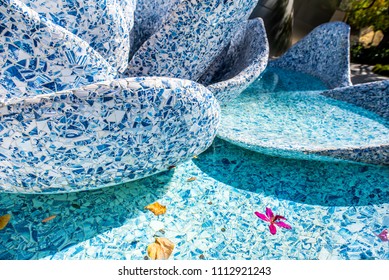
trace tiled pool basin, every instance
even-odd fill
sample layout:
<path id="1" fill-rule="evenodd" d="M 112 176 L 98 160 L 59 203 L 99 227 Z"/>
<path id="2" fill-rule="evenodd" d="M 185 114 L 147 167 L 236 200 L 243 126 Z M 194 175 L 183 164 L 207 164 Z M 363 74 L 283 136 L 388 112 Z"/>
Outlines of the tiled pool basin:
<path id="1" fill-rule="evenodd" d="M 12 217 L 8 225 L 0 232 L 0 259 L 120 259 L 143 260 L 147 255 L 146 246 L 154 240 L 154 236 L 165 236 L 175 243 L 175 248 L 170 259 L 183 260 L 209 259 L 389 259 L 389 243 L 381 241 L 376 235 L 389 226 L 389 167 L 364 165 L 351 163 L 296 160 L 273 157 L 252 152 L 216 138 L 212 146 L 205 152 L 192 160 L 188 161 L 165 173 L 123 185 L 96 190 L 65 194 L 45 195 L 0 194 L 0 214 L 10 213 Z M 284 215 L 292 230 L 278 229 L 276 235 L 271 235 L 267 224 L 254 215 L 255 211 L 264 213 L 266 207 L 270 207 L 277 214 Z M 155 201 L 167 206 L 167 213 L 156 217 L 143 207 Z M 56 214 L 56 218 L 42 224 L 43 219 Z M 187 182 L 189 177 L 196 177 L 195 181 Z"/>
<path id="2" fill-rule="evenodd" d="M 253 83 L 250 87 L 234 100 L 222 107 L 222 119 L 218 134 L 221 138 L 243 147 L 266 154 L 296 158 L 330 160 L 338 159 L 349 160 L 355 160 L 370 163 L 389 164 L 387 152 L 389 144 L 389 124 L 388 120 L 374 113 L 346 102 L 340 101 L 320 95 L 326 88 L 318 79 L 302 73 L 274 68 L 267 68 L 263 78 Z M 358 154 L 361 150 L 367 152 Z"/>

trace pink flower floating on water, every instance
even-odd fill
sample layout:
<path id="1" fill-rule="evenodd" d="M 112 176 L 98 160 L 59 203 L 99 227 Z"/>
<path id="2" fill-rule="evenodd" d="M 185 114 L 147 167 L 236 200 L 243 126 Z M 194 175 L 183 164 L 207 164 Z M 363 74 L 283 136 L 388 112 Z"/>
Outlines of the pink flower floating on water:
<path id="1" fill-rule="evenodd" d="M 378 237 L 383 241 L 389 241 L 389 234 L 387 229 L 384 229 L 381 233 L 376 236 Z"/>
<path id="2" fill-rule="evenodd" d="M 254 212 L 254 214 L 264 221 L 270 223 L 269 228 L 271 234 L 274 235 L 276 234 L 276 225 L 282 228 L 289 229 L 293 228 L 289 225 L 283 222 L 282 220 L 286 220 L 286 218 L 282 216 L 278 215 L 274 215 L 271 209 L 270 208 L 266 208 L 266 215 L 258 212 Z"/>

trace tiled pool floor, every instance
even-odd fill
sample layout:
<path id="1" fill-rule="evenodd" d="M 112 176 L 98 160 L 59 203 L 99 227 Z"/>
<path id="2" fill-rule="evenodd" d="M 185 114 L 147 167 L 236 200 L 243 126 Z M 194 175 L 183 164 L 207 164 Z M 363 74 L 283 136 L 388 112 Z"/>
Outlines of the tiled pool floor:
<path id="1" fill-rule="evenodd" d="M 0 215 L 12 214 L 11 222 L 0 232 L 0 259 L 145 259 L 147 245 L 154 241 L 154 236 L 168 237 L 176 245 L 171 259 L 335 259 L 389 259 L 389 242 L 383 242 L 374 235 L 389 227 L 389 167 L 370 166 L 358 164 L 284 159 L 255 153 L 233 145 L 217 138 L 213 145 L 197 158 L 182 164 L 165 173 L 123 185 L 85 192 L 53 195 L 34 195 L 0 194 Z M 277 214 L 284 215 L 292 230 L 279 229 L 274 236 L 270 234 L 267 224 L 254 215 L 255 210 L 264 213 L 267 206 Z M 167 206 L 167 213 L 156 217 L 143 207 L 155 201 Z M 45 223 L 41 220 L 56 214 L 54 219 Z M 196 181 L 186 182 L 189 177 L 196 177 Z"/>

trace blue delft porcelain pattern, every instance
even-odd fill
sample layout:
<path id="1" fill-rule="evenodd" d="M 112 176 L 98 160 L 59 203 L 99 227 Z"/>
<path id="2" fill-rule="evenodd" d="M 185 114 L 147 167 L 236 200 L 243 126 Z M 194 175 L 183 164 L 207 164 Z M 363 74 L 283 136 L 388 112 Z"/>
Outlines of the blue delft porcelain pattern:
<path id="1" fill-rule="evenodd" d="M 135 5 L 136 0 L 98 0 L 33 0 L 20 0 L 47 19 L 66 29 L 90 44 L 91 47 L 98 52 L 115 68 L 120 72 L 124 71 L 127 67 L 130 48 L 130 32 L 133 26 Z"/>
<path id="2" fill-rule="evenodd" d="M 320 94 L 327 89 L 320 81 L 311 76 L 276 68 L 267 68 L 262 79 L 255 82 L 244 92 L 234 100 L 222 107 L 222 120 L 218 133 L 219 137 L 235 144 L 251 150 L 276 156 L 281 156 L 290 158 L 333 161 L 340 160 L 356 161 L 374 164 L 389 164 L 389 120 L 363 108 L 351 104 L 326 97 Z M 351 99 L 353 95 L 360 88 L 356 86 L 349 89 L 346 95 Z M 376 100 L 378 107 L 385 104 L 382 93 L 381 98 Z M 366 101 L 372 99 L 379 91 L 374 91 Z M 383 83 L 381 89 L 385 92 L 387 88 Z M 328 92 L 341 92 L 342 88 Z M 359 86 L 365 89 L 373 86 Z"/>
<path id="3" fill-rule="evenodd" d="M 7 192 L 30 193 L 47 192 L 66 192 L 91 189 L 138 179 L 168 169 L 168 167 L 200 153 L 210 145 L 215 135 L 219 120 L 219 106 L 212 94 L 204 87 L 191 81 L 161 78 L 129 78 L 110 82 L 102 82 L 77 89 L 31 98 L 26 98 L 3 104 L 0 108 L 1 151 L 0 156 L 0 190 Z"/>
<path id="4" fill-rule="evenodd" d="M 350 72 L 350 60 L 349 56 L 350 48 L 349 38 L 350 28 L 347 24 L 340 22 L 332 22 L 323 24 L 316 28 L 304 38 L 298 42 L 279 58 L 269 62 L 269 66 L 282 68 L 290 70 L 298 71 L 315 76 L 325 83 L 330 88 L 343 87 L 351 85 Z"/>
<path id="5" fill-rule="evenodd" d="M 47 20 L 42 19 L 36 12 L 19 2 L 1 0 L 0 11 L 0 103 L 8 99 L 18 97 L 25 97 L 54 92 L 77 87 L 95 82 L 112 79 L 116 76 L 116 70 L 98 53 L 85 42 L 71 33 Z"/>
<path id="6" fill-rule="evenodd" d="M 135 54 L 129 64 L 128 76 L 164 76 L 188 79 L 196 81 L 205 71 L 216 57 L 217 57 L 230 41 L 240 21 L 247 20 L 251 12 L 257 3 L 257 0 L 233 0 L 229 1 L 219 0 L 183 0 L 172 12 L 166 20 L 160 30 L 150 37 L 140 48 Z"/>
<path id="7" fill-rule="evenodd" d="M 242 23 L 229 44 L 211 65 L 205 74 L 200 78 L 199 82 L 203 84 L 209 84 L 208 89 L 212 91 L 220 103 L 225 103 L 235 98 L 254 81 L 256 80 L 265 69 L 268 61 L 269 49 L 265 27 L 262 19 L 256 18 Z"/>

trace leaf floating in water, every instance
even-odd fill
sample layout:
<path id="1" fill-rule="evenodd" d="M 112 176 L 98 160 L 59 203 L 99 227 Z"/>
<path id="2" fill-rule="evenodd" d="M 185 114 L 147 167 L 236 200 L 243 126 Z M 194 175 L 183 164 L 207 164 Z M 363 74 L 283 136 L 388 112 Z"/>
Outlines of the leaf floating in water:
<path id="1" fill-rule="evenodd" d="M 42 223 L 45 223 L 49 221 L 54 219 L 55 217 L 56 219 L 56 215 L 52 215 L 52 216 L 46 218 L 42 220 Z"/>
<path id="2" fill-rule="evenodd" d="M 195 156 L 192 157 L 195 159 L 197 159 L 199 157 L 195 155 Z"/>
<path id="3" fill-rule="evenodd" d="M 4 229 L 9 222 L 11 218 L 11 215 L 9 214 L 7 214 L 0 217 L 0 230 Z"/>
<path id="4" fill-rule="evenodd" d="M 196 177 L 191 177 L 187 179 L 187 182 L 191 182 L 196 180 Z"/>
<path id="5" fill-rule="evenodd" d="M 145 207 L 145 209 L 146 209 L 152 212 L 157 216 L 158 215 L 165 214 L 166 212 L 166 206 L 159 204 L 161 203 L 155 202 Z"/>
<path id="6" fill-rule="evenodd" d="M 154 260 L 166 260 L 169 258 L 173 251 L 174 247 L 174 245 L 169 239 L 161 237 L 162 238 L 156 238 L 154 243 L 149 244 L 147 248 L 147 252 L 149 257 Z"/>
<path id="7" fill-rule="evenodd" d="M 168 167 L 168 170 L 171 170 L 177 167 L 174 165 L 172 165 Z"/>

